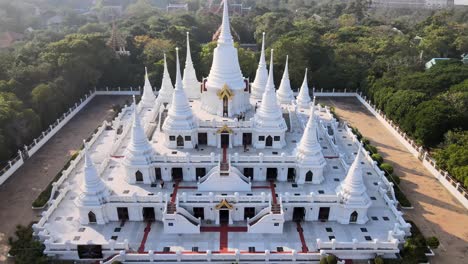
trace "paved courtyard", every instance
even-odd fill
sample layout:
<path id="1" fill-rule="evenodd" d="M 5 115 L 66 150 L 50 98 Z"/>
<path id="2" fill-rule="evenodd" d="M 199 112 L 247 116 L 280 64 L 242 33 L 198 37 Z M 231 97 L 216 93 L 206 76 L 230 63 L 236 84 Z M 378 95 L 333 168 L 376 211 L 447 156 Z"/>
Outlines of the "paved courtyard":
<path id="1" fill-rule="evenodd" d="M 359 129 L 361 133 L 375 145 L 386 161 L 394 165 L 395 173 L 401 177 L 401 188 L 413 205 L 415 210 L 404 210 L 405 218 L 414 221 L 421 230 L 425 236 L 437 236 L 442 244 L 436 251 L 437 256 L 431 259 L 431 263 L 455 264 L 465 263 L 468 258 L 468 212 L 422 165 L 377 119 L 354 97 L 319 97 L 319 102 L 328 105 L 334 106 L 339 117 L 348 122 Z"/>
<path id="2" fill-rule="evenodd" d="M 101 124 L 105 119 L 112 119 L 113 115 L 112 104 L 123 104 L 126 100 L 131 101 L 131 98 L 127 96 L 97 96 L 79 113 L 51 139 L 0 187 L 0 263 L 6 261 L 6 257 L 8 250 L 8 237 L 14 234 L 15 228 L 17 224 L 27 225 L 32 221 L 38 220 L 40 211 L 35 211 L 31 209 L 31 204 L 38 195 L 62 168 L 70 157 L 81 145 L 84 138 L 88 138 L 93 132 L 97 126 Z"/>

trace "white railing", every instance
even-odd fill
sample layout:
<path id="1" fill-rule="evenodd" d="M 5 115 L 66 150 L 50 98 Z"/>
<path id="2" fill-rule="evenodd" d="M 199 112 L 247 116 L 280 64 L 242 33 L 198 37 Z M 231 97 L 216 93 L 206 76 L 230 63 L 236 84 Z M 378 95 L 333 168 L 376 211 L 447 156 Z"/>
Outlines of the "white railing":
<path id="1" fill-rule="evenodd" d="M 231 128 L 251 128 L 252 126 L 252 121 L 245 121 L 227 120 L 223 121 L 209 120 L 199 120 L 198 122 L 198 126 L 203 128 L 204 127 L 208 127 L 213 128 L 220 127 L 226 125 Z"/>
<path id="2" fill-rule="evenodd" d="M 315 92 L 314 96 L 344 96 L 355 97 L 379 120 L 408 150 L 414 156 L 420 160 L 423 165 L 432 175 L 438 179 L 441 183 L 464 207 L 468 209 L 468 190 L 461 185 L 458 181 L 451 176 L 445 171 L 440 169 L 432 157 L 430 157 L 429 153 L 426 151 L 413 140 L 391 120 L 380 110 L 362 95 L 362 93 L 346 91 L 347 90 L 342 91 L 322 92 Z"/>
<path id="3" fill-rule="evenodd" d="M 6 166 L 0 170 L 0 185 L 4 183 L 14 172 L 22 166 L 27 158 L 33 155 L 51 138 L 64 126 L 82 109 L 97 95 L 125 95 L 140 94 L 140 88 L 136 89 L 130 87 L 125 89 L 120 87 L 112 89 L 108 88 L 102 89 L 96 89 L 92 90 L 71 107 L 64 113 L 52 124 L 45 130 L 41 134 L 39 137 L 35 138 L 31 144 L 26 146 L 21 150 L 18 151 L 18 155 L 12 159 L 8 161 Z"/>
<path id="4" fill-rule="evenodd" d="M 380 250 L 387 250 L 396 251 L 393 253 L 398 253 L 399 249 L 398 247 L 400 243 L 398 239 L 394 239 L 391 241 L 379 241 L 377 238 L 372 241 L 366 242 L 359 242 L 355 239 L 351 242 L 338 242 L 334 239 L 328 242 L 325 242 L 320 239 L 317 239 L 317 248 L 323 250 L 374 250 L 374 252 Z"/>

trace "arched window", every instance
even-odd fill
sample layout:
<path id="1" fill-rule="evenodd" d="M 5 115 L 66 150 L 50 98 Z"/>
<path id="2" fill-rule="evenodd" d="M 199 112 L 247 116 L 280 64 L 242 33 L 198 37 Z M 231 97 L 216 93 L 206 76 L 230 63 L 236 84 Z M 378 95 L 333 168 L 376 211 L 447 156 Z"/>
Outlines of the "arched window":
<path id="1" fill-rule="evenodd" d="M 350 223 L 355 223 L 357 222 L 358 214 L 355 210 L 350 216 Z"/>
<path id="2" fill-rule="evenodd" d="M 308 182 L 312 182 L 313 178 L 313 174 L 312 171 L 309 170 L 306 174 L 305 181 Z"/>
<path id="3" fill-rule="evenodd" d="M 135 174 L 136 180 L 136 182 L 142 182 L 143 180 L 143 174 L 139 171 L 138 170 Z"/>
<path id="4" fill-rule="evenodd" d="M 180 134 L 177 138 L 177 146 L 180 147 L 180 146 L 183 147 L 184 145 L 184 140 L 182 136 Z"/>
<path id="5" fill-rule="evenodd" d="M 270 147 L 272 146 L 273 142 L 273 138 L 269 135 L 268 137 L 267 135 L 265 146 Z"/>
<path id="6" fill-rule="evenodd" d="M 96 220 L 96 216 L 91 210 L 88 214 L 88 219 L 89 223 L 94 223 L 98 222 Z"/>

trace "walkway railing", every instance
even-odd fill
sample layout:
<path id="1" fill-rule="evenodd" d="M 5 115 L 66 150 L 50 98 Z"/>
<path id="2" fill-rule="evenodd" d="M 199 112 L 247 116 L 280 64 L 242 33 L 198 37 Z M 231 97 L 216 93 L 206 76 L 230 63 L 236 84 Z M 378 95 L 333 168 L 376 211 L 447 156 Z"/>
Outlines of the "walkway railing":
<path id="1" fill-rule="evenodd" d="M 435 177 L 439 180 L 442 184 L 455 198 L 461 202 L 464 207 L 468 209 L 468 190 L 465 188 L 454 178 L 446 171 L 440 169 L 435 161 L 423 147 L 419 145 L 406 134 L 401 128 L 385 115 L 385 113 L 377 108 L 372 102 L 362 95 L 362 92 L 346 90 L 340 91 L 334 89 L 331 91 L 325 91 L 321 88 L 320 92 L 314 90 L 313 95 L 320 97 L 355 97 L 380 121 L 414 156 L 420 160 L 423 166 Z"/>
<path id="2" fill-rule="evenodd" d="M 33 155 L 51 138 L 64 126 L 82 109 L 97 95 L 133 95 L 140 94 L 140 88 L 108 88 L 107 88 L 90 90 L 88 93 L 64 113 L 52 124 L 36 138 L 33 141 L 30 145 L 25 145 L 23 149 L 18 150 L 18 155 L 7 162 L 6 166 L 0 169 L 0 186 L 17 170 L 22 166 L 27 159 Z"/>

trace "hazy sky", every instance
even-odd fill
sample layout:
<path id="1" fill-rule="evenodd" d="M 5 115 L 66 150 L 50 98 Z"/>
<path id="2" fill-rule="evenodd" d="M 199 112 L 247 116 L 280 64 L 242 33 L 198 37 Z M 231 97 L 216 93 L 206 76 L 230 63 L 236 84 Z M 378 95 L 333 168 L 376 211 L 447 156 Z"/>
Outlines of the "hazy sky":
<path id="1" fill-rule="evenodd" d="M 457 4 L 460 5 L 468 5 L 468 0 L 455 0 L 454 2 L 457 6 Z"/>

